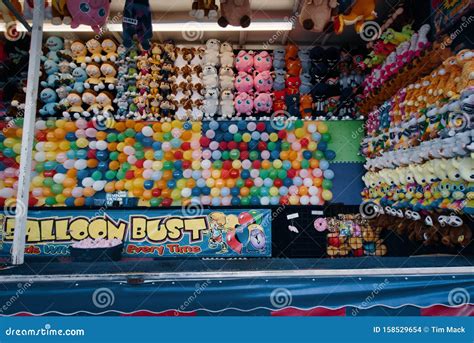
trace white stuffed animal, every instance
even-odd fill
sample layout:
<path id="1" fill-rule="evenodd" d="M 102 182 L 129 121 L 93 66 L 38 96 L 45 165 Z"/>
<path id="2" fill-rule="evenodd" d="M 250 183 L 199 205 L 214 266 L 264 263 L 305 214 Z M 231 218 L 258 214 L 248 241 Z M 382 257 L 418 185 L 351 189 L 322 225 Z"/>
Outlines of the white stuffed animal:
<path id="1" fill-rule="evenodd" d="M 219 107 L 219 102 L 218 98 L 219 94 L 217 88 L 207 88 L 204 96 L 203 107 L 203 111 L 205 115 L 205 116 L 209 118 L 214 116 L 218 111 Z"/>
<path id="2" fill-rule="evenodd" d="M 232 91 L 228 89 L 224 89 L 221 94 L 220 109 L 221 116 L 224 118 L 232 118 L 235 112 L 234 101 L 234 96 Z"/>
<path id="3" fill-rule="evenodd" d="M 233 68 L 230 66 L 223 66 L 220 68 L 219 75 L 220 89 L 223 90 L 227 89 L 232 90 L 234 89 L 234 84 L 235 78 Z"/>
<path id="4" fill-rule="evenodd" d="M 218 75 L 216 67 L 210 64 L 206 64 L 203 69 L 202 73 L 202 77 L 203 83 L 205 88 L 216 88 L 219 86 L 219 82 Z"/>
<path id="5" fill-rule="evenodd" d="M 219 55 L 220 51 L 220 41 L 216 39 L 209 39 L 206 43 L 206 47 L 203 58 L 203 64 L 209 64 L 215 66 L 219 65 L 220 61 Z"/>
<path id="6" fill-rule="evenodd" d="M 232 67 L 234 64 L 234 54 L 232 44 L 228 42 L 225 42 L 221 44 L 220 49 L 220 62 L 221 66 L 227 66 Z"/>

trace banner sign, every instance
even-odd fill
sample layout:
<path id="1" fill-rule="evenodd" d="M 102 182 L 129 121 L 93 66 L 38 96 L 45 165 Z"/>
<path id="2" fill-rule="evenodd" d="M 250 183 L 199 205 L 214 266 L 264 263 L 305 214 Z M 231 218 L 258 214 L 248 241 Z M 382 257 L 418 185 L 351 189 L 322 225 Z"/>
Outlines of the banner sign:
<path id="1" fill-rule="evenodd" d="M 208 210 L 184 207 L 179 209 L 159 210 L 78 210 L 58 211 L 52 210 L 28 211 L 25 256 L 69 256 L 69 247 L 72 243 L 88 239 L 121 239 L 124 243 L 123 256 L 134 257 L 187 257 L 191 256 L 204 257 L 264 257 L 271 256 L 271 209 L 247 210 Z M 14 235 L 15 218 L 7 215 L 3 220 L 3 245 L 0 249 L 0 255 L 9 256 Z"/>

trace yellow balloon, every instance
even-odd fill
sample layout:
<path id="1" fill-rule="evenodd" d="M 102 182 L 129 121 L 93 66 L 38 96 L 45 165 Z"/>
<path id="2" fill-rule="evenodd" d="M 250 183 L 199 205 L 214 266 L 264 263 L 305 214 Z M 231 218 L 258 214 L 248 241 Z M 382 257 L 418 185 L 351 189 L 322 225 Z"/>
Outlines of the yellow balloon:
<path id="1" fill-rule="evenodd" d="M 322 198 L 326 201 L 330 201 L 333 197 L 333 195 L 331 191 L 329 190 L 323 190 L 321 194 Z"/>
<path id="2" fill-rule="evenodd" d="M 232 168 L 236 169 L 240 169 L 241 167 L 241 161 L 239 160 L 234 160 L 232 163 Z"/>
<path id="3" fill-rule="evenodd" d="M 319 133 L 324 134 L 322 133 L 327 133 L 328 131 L 328 127 L 326 123 L 322 122 L 318 122 L 317 129 Z"/>
<path id="4" fill-rule="evenodd" d="M 21 150 L 21 145 L 20 143 L 16 143 L 13 147 L 13 150 L 16 154 L 20 154 Z"/>
<path id="5" fill-rule="evenodd" d="M 200 161 L 196 160 L 192 162 L 192 166 L 191 164 L 193 170 L 199 170 L 201 169 L 201 165 Z"/>
<path id="6" fill-rule="evenodd" d="M 57 128 L 63 128 L 65 125 L 66 121 L 62 119 L 57 119 L 59 120 L 56 120 L 55 124 Z"/>
<path id="7" fill-rule="evenodd" d="M 16 142 L 15 139 L 11 138 L 5 138 L 3 143 L 5 147 L 9 147 L 9 148 L 13 147 Z"/>
<path id="8" fill-rule="evenodd" d="M 278 135 L 274 132 L 269 135 L 269 139 L 271 142 L 275 142 L 278 141 Z"/>
<path id="9" fill-rule="evenodd" d="M 156 141 L 162 141 L 163 139 L 163 134 L 160 132 L 155 132 L 153 135 L 153 140 Z"/>
<path id="10" fill-rule="evenodd" d="M 282 161 L 279 159 L 277 159 L 273 161 L 273 167 L 279 169 L 282 167 Z"/>
<path id="11" fill-rule="evenodd" d="M 171 124 L 173 128 L 182 128 L 183 124 L 183 122 L 178 120 L 173 120 Z"/>
<path id="12" fill-rule="evenodd" d="M 162 169 L 163 167 L 163 163 L 160 161 L 154 161 L 152 165 L 152 169 L 156 171 L 158 171 Z"/>
<path id="13" fill-rule="evenodd" d="M 172 128 L 171 124 L 166 122 L 162 124 L 162 128 L 161 126 L 163 132 L 170 132 Z"/>
<path id="14" fill-rule="evenodd" d="M 299 197 L 295 195 L 291 195 L 289 198 L 289 203 L 292 205 L 298 205 L 299 203 Z"/>
<path id="15" fill-rule="evenodd" d="M 270 188 L 269 192 L 271 196 L 278 196 L 279 192 L 279 189 L 278 188 L 273 186 L 273 187 Z"/>
<path id="16" fill-rule="evenodd" d="M 88 145 L 89 144 L 87 139 L 83 137 L 79 138 L 76 142 L 77 146 L 80 148 L 86 148 Z"/>
<path id="17" fill-rule="evenodd" d="M 193 122 L 192 125 L 192 131 L 196 133 L 202 132 L 201 131 L 201 123 L 199 122 Z"/>
<path id="18" fill-rule="evenodd" d="M 136 188 L 140 189 L 143 188 L 144 183 L 144 179 L 142 178 L 137 178 L 133 180 L 133 187 Z"/>
<path id="19" fill-rule="evenodd" d="M 32 185 L 35 187 L 39 187 L 43 186 L 43 184 L 44 178 L 41 176 L 37 176 L 33 177 L 32 181 Z"/>
<path id="20" fill-rule="evenodd" d="M 131 180 L 126 180 L 128 181 L 125 181 L 124 189 L 125 187 L 125 189 L 130 191 L 133 187 L 133 184 Z"/>
<path id="21" fill-rule="evenodd" d="M 251 135 L 248 133 L 244 133 L 242 136 L 242 141 L 247 143 L 251 141 Z"/>
<path id="22" fill-rule="evenodd" d="M 182 189 L 186 187 L 186 180 L 184 179 L 179 179 L 176 184 L 176 185 L 178 189 Z"/>
<path id="23" fill-rule="evenodd" d="M 313 151 L 315 151 L 317 148 L 317 143 L 313 141 L 309 143 L 308 146 L 308 150 Z"/>
<path id="24" fill-rule="evenodd" d="M 154 151 L 152 150 L 147 150 L 144 155 L 145 159 L 149 160 L 153 160 L 154 158 Z"/>
<path id="25" fill-rule="evenodd" d="M 186 150 L 188 151 L 184 151 L 183 154 L 183 159 L 188 160 L 192 160 L 192 151 L 190 150 Z"/>
<path id="26" fill-rule="evenodd" d="M 179 200 L 181 197 L 181 193 L 179 189 L 173 189 L 171 193 L 171 198 L 174 200 Z"/>
<path id="27" fill-rule="evenodd" d="M 214 187 L 215 183 L 215 180 L 211 178 L 210 178 L 206 180 L 206 186 L 211 188 Z"/>
<path id="28" fill-rule="evenodd" d="M 59 149 L 63 151 L 66 151 L 70 149 L 70 142 L 66 141 L 61 141 L 59 144 Z"/>
<path id="29" fill-rule="evenodd" d="M 212 178 L 215 179 L 219 179 L 221 175 L 221 174 L 220 170 L 212 170 L 211 175 Z"/>
<path id="30" fill-rule="evenodd" d="M 305 132 L 304 128 L 297 128 L 295 131 L 295 135 L 297 138 L 301 138 L 305 136 L 306 132 Z"/>
<path id="31" fill-rule="evenodd" d="M 48 151 L 50 152 L 46 152 L 46 159 L 49 161 L 55 161 L 56 159 L 56 157 L 57 153 L 53 151 Z"/>
<path id="32" fill-rule="evenodd" d="M 220 194 L 220 190 L 217 188 L 211 188 L 211 192 L 210 193 L 212 197 L 218 197 Z"/>

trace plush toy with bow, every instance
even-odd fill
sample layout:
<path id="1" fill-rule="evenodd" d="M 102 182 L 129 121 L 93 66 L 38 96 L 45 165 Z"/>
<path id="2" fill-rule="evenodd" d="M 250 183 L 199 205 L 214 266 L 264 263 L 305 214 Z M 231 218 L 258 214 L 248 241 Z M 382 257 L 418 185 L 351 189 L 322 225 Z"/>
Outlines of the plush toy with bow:
<path id="1" fill-rule="evenodd" d="M 357 33 L 360 33 L 364 24 L 366 20 L 372 20 L 376 18 L 376 14 L 375 10 L 376 6 L 376 0 L 356 0 L 352 6 L 349 13 L 347 15 L 341 14 L 334 18 L 334 29 L 336 34 L 340 34 L 343 32 L 345 25 L 355 25 L 355 29 Z"/>
<path id="2" fill-rule="evenodd" d="M 95 33 L 100 33 L 102 27 L 106 24 L 107 20 L 110 10 L 110 0 L 67 0 L 67 8 L 72 18 L 71 24 L 71 28 L 76 28 L 80 25 L 84 25 L 91 26 Z"/>

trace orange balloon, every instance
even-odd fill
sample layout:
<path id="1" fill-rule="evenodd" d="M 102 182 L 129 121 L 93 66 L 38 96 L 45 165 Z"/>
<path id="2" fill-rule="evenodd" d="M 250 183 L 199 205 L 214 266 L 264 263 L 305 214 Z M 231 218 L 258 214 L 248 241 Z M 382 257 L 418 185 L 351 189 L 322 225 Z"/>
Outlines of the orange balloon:
<path id="1" fill-rule="evenodd" d="M 47 133 L 46 138 L 47 141 L 55 141 L 57 140 L 55 135 L 53 131 L 51 131 Z"/>
<path id="2" fill-rule="evenodd" d="M 21 138 L 23 133 L 23 132 L 22 128 L 18 128 L 15 133 L 16 135 L 16 137 Z"/>
<path id="3" fill-rule="evenodd" d="M 116 151 L 117 149 L 118 143 L 116 142 L 109 142 L 107 146 L 108 150 L 111 151 Z"/>
<path id="4" fill-rule="evenodd" d="M 161 123 L 157 122 L 158 123 L 154 123 L 152 127 L 154 132 L 161 132 Z"/>
<path id="5" fill-rule="evenodd" d="M 46 197 L 52 196 L 52 192 L 50 188 L 46 187 L 43 187 L 43 196 Z"/>
<path id="6" fill-rule="evenodd" d="M 190 188 L 194 188 L 196 185 L 196 183 L 194 179 L 188 179 L 186 182 L 186 187 Z"/>
<path id="7" fill-rule="evenodd" d="M 313 169 L 315 169 L 319 167 L 319 160 L 315 159 L 311 159 L 310 162 L 310 167 Z"/>
<path id="8" fill-rule="evenodd" d="M 67 176 L 71 178 L 75 178 L 77 175 L 77 170 L 75 169 L 69 169 L 66 173 Z"/>
<path id="9" fill-rule="evenodd" d="M 122 180 L 118 180 L 115 184 L 115 189 L 118 191 L 123 191 L 124 189 L 125 182 Z"/>
<path id="10" fill-rule="evenodd" d="M 320 187 L 322 184 L 322 178 L 313 178 L 313 183 L 316 187 Z M 321 194 L 320 192 L 319 194 Z"/>
<path id="11" fill-rule="evenodd" d="M 113 193 L 115 190 L 115 182 L 111 181 L 113 182 L 108 182 L 105 186 L 104 188 L 105 192 L 109 193 Z"/>
<path id="12" fill-rule="evenodd" d="M 85 202 L 85 198 L 81 197 L 80 198 L 76 198 L 74 201 L 74 205 L 78 207 L 83 206 L 84 206 Z"/>
<path id="13" fill-rule="evenodd" d="M 95 190 L 93 188 L 89 187 L 85 187 L 83 191 L 83 195 L 86 197 L 91 197 L 95 194 Z"/>
<path id="14" fill-rule="evenodd" d="M 171 196 L 172 190 L 171 190 L 168 188 L 164 188 L 162 191 L 161 196 L 165 198 L 170 198 Z"/>
<path id="15" fill-rule="evenodd" d="M 250 192 L 249 188 L 247 187 L 242 187 L 240 190 L 240 195 L 243 196 L 248 196 Z"/>
<path id="16" fill-rule="evenodd" d="M 98 160 L 94 159 L 90 159 L 88 160 L 87 161 L 87 167 L 89 168 L 93 168 L 97 167 L 98 163 Z"/>
<path id="17" fill-rule="evenodd" d="M 163 170 L 163 175 L 162 179 L 167 181 L 172 179 L 173 177 L 172 171 L 170 170 L 165 170 L 164 172 Z"/>
<path id="18" fill-rule="evenodd" d="M 300 186 L 298 190 L 298 194 L 302 196 L 305 195 L 309 194 L 308 193 L 308 190 L 306 186 Z"/>
<path id="19" fill-rule="evenodd" d="M 135 122 L 133 120 L 129 119 L 128 118 L 125 122 L 126 129 L 127 128 L 133 128 L 135 124 Z"/>
<path id="20" fill-rule="evenodd" d="M 146 125 L 142 122 L 136 122 L 134 126 L 134 130 L 137 132 L 141 132 L 142 128 Z"/>
<path id="21" fill-rule="evenodd" d="M 127 155 L 124 153 L 120 153 L 118 157 L 118 161 L 121 163 L 123 163 L 127 161 Z"/>
<path id="22" fill-rule="evenodd" d="M 11 128 L 7 128 L 4 132 L 5 132 L 5 136 L 8 137 L 15 137 L 16 135 L 16 130 L 17 129 L 9 127 Z"/>
<path id="23" fill-rule="evenodd" d="M 143 199 L 148 200 L 150 200 L 152 198 L 152 194 L 151 190 L 144 190 L 142 195 Z"/>
<path id="24" fill-rule="evenodd" d="M 126 127 L 125 123 L 123 122 L 116 122 L 116 124 L 114 128 L 118 131 L 121 132 L 125 131 Z"/>
<path id="25" fill-rule="evenodd" d="M 295 151 L 290 151 L 289 154 L 289 160 L 293 161 L 297 159 L 298 157 L 298 153 Z"/>
<path id="26" fill-rule="evenodd" d="M 292 164 L 292 168 L 297 170 L 301 169 L 301 163 L 299 161 L 295 160 L 290 164 Z"/>
<path id="27" fill-rule="evenodd" d="M 272 163 L 268 160 L 263 160 L 261 163 L 261 167 L 264 169 L 269 169 L 272 165 Z"/>
<path id="28" fill-rule="evenodd" d="M 72 177 L 69 177 L 65 178 L 65 179 L 63 183 L 64 187 L 69 187 L 67 188 L 73 187 L 77 184 L 76 183 L 75 179 L 71 178 Z"/>
<path id="29" fill-rule="evenodd" d="M 139 188 L 134 188 L 132 192 L 133 196 L 137 197 L 141 197 L 143 193 L 143 190 Z"/>
<path id="30" fill-rule="evenodd" d="M 167 186 L 167 184 L 165 180 L 161 179 L 162 180 L 158 180 L 156 184 L 157 184 L 157 188 L 161 189 L 162 190 L 166 188 Z"/>
<path id="31" fill-rule="evenodd" d="M 168 161 L 170 161 L 174 160 L 174 156 L 172 152 L 170 151 L 168 151 L 164 153 L 164 159 Z"/>
<path id="32" fill-rule="evenodd" d="M 70 188 L 64 188 L 62 194 L 67 197 L 71 197 L 72 195 L 72 189 Z"/>
<path id="33" fill-rule="evenodd" d="M 118 170 L 120 167 L 120 163 L 117 161 L 111 161 L 109 164 L 109 169 L 112 170 Z"/>
<path id="34" fill-rule="evenodd" d="M 107 136 L 107 133 L 104 131 L 97 131 L 96 135 L 96 139 L 99 140 L 105 140 Z"/>
<path id="35" fill-rule="evenodd" d="M 287 151 L 281 151 L 280 154 L 280 159 L 283 160 L 288 160 L 289 154 L 289 152 Z"/>
<path id="36" fill-rule="evenodd" d="M 125 137 L 124 143 L 129 146 L 133 146 L 135 143 L 135 139 L 131 137 L 127 137 L 126 139 Z"/>
<path id="37" fill-rule="evenodd" d="M 64 126 L 64 129 L 68 132 L 75 132 L 76 130 L 76 126 L 74 122 L 66 122 Z"/>
<path id="38" fill-rule="evenodd" d="M 182 140 L 185 141 L 189 141 L 192 137 L 192 132 L 188 131 L 184 131 L 181 136 Z"/>
<path id="39" fill-rule="evenodd" d="M 230 178 L 226 180 L 226 187 L 232 188 L 235 187 L 236 183 L 234 179 Z"/>
<path id="40" fill-rule="evenodd" d="M 60 128 L 56 128 L 54 131 L 54 134 L 57 139 L 60 140 L 64 139 L 64 138 L 66 135 L 66 131 L 64 129 Z"/>

